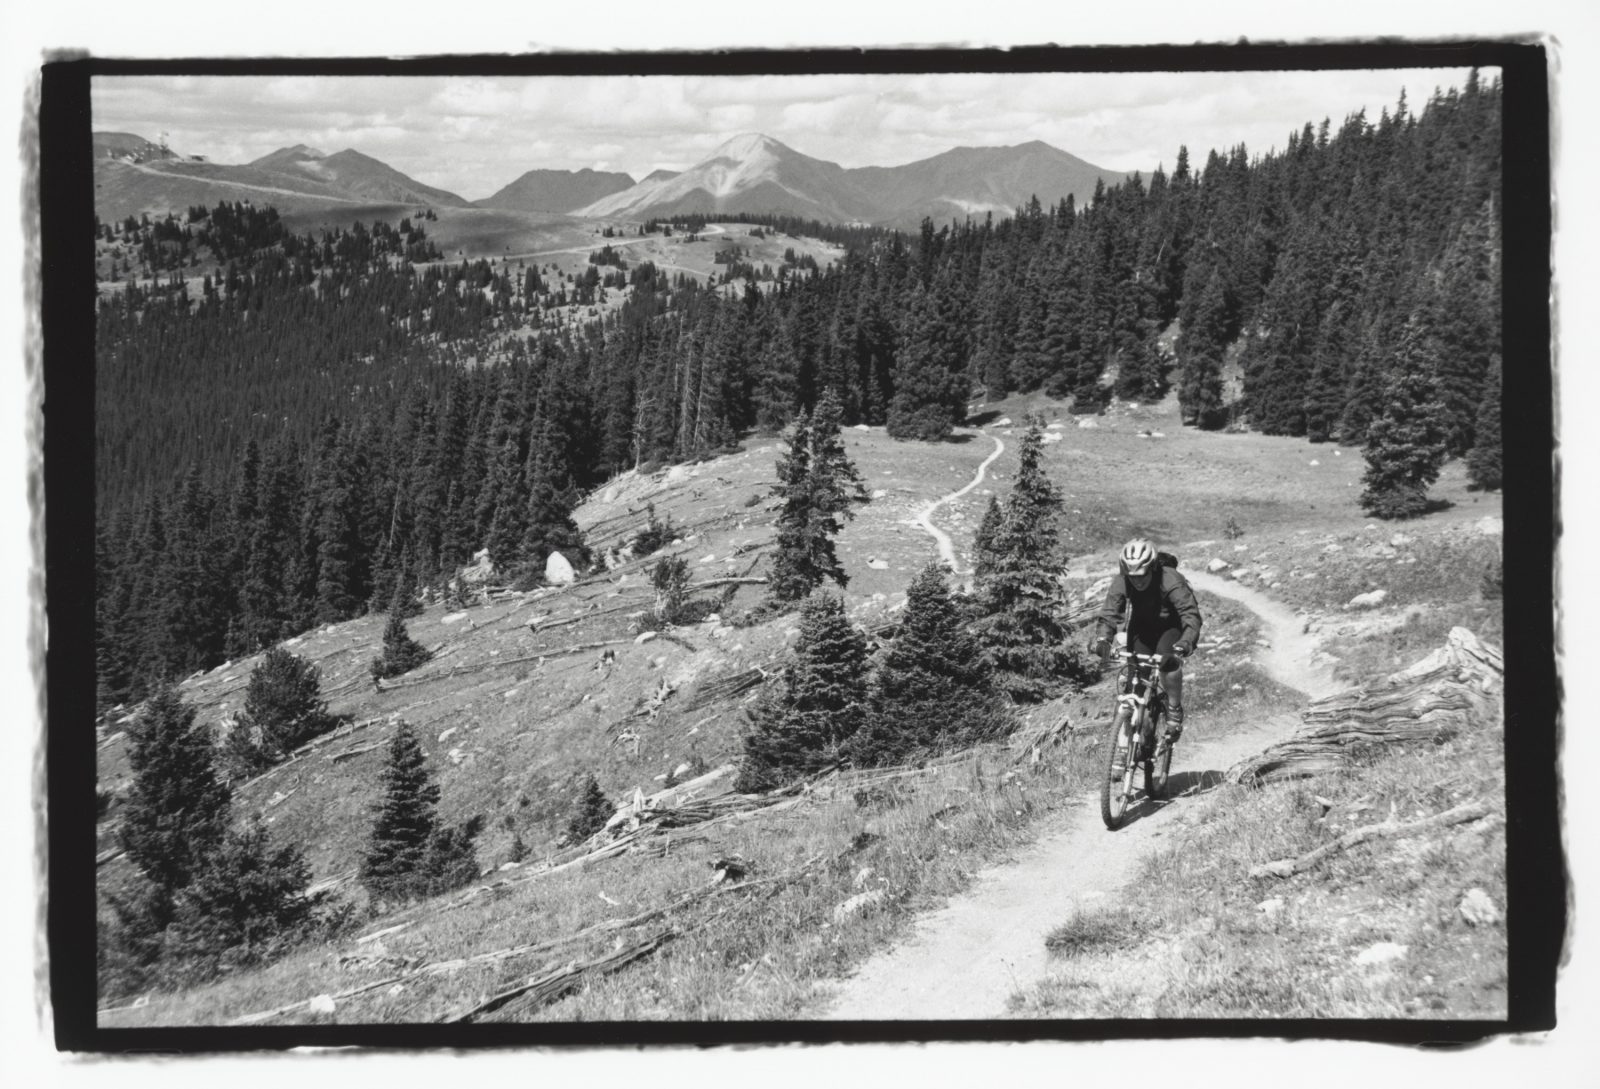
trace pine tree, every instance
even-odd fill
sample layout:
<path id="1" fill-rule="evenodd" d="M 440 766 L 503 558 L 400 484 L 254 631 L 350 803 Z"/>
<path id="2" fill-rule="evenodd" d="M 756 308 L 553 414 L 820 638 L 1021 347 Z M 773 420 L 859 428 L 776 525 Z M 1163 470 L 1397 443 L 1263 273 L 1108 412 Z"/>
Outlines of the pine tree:
<path id="1" fill-rule="evenodd" d="M 911 582 L 899 631 L 881 656 L 870 683 L 868 716 L 849 744 L 850 757 L 861 767 L 899 763 L 922 753 L 948 750 L 1006 734 L 1014 725 L 1013 714 L 1000 690 L 994 686 L 992 672 L 977 641 L 967 632 L 946 583 L 944 566 L 933 562 Z"/>
<path id="2" fill-rule="evenodd" d="M 390 616 L 383 634 L 383 649 L 381 654 L 373 659 L 369 670 L 375 681 L 401 675 L 411 671 L 430 659 L 433 654 L 409 636 L 402 618 L 396 614 Z"/>
<path id="3" fill-rule="evenodd" d="M 306 895 L 312 874 L 299 851 L 290 845 L 272 850 L 265 827 L 255 824 L 243 830 L 230 830 L 208 857 L 193 881 L 177 895 L 173 920 L 166 942 L 166 957 L 182 963 L 181 974 L 191 984 L 234 968 L 261 963 L 274 958 L 318 923 L 328 894 Z"/>
<path id="4" fill-rule="evenodd" d="M 670 626 L 678 623 L 682 616 L 687 601 L 689 580 L 689 569 L 686 561 L 677 556 L 664 556 L 651 567 L 651 582 L 656 594 L 654 617 L 661 625 Z"/>
<path id="5" fill-rule="evenodd" d="M 304 743 L 339 726 L 342 717 L 330 714 L 320 692 L 320 669 L 279 646 L 269 649 L 252 672 L 245 694 L 244 706 L 228 736 L 225 750 L 234 775 L 247 777 L 281 761 Z"/>
<path id="6" fill-rule="evenodd" d="M 1004 520 L 1004 512 L 998 496 L 991 495 L 983 517 L 975 533 L 973 551 L 974 566 L 973 573 L 975 582 L 982 583 L 992 576 L 998 556 L 997 547 Z"/>
<path id="7" fill-rule="evenodd" d="M 750 727 L 743 735 L 744 759 L 734 789 L 747 794 L 769 789 L 815 772 L 840 758 L 864 718 L 866 706 L 867 650 L 864 637 L 849 624 L 841 598 L 816 592 L 802 605 L 799 637 L 776 686 L 750 713 Z"/>
<path id="8" fill-rule="evenodd" d="M 1502 449 L 1502 376 L 1499 354 L 1494 353 L 1484 384 L 1483 397 L 1478 413 L 1474 430 L 1475 444 L 1467 458 L 1468 473 L 1473 485 L 1479 489 L 1490 490 L 1501 488 L 1503 474 Z"/>
<path id="9" fill-rule="evenodd" d="M 231 790 L 216 777 L 209 729 L 194 727 L 195 709 L 182 701 L 175 688 L 163 685 L 151 696 L 139 717 L 129 727 L 128 759 L 134 776 L 120 832 L 121 844 L 128 857 L 159 890 L 170 894 L 187 885 L 224 834 L 231 807 Z"/>
<path id="10" fill-rule="evenodd" d="M 391 740 L 380 779 L 380 798 L 366 848 L 359 867 L 359 880 L 376 898 L 405 897 L 415 890 L 437 827 L 436 807 L 441 796 L 412 728 L 402 721 Z"/>
<path id="11" fill-rule="evenodd" d="M 1367 463 L 1361 505 L 1367 513 L 1386 519 L 1415 517 L 1427 511 L 1426 489 L 1437 479 L 1446 455 L 1446 429 L 1434 379 L 1436 352 L 1420 321 L 1415 316 L 1406 325 L 1386 389 L 1383 411 L 1368 427 L 1365 455 Z"/>
<path id="12" fill-rule="evenodd" d="M 1065 609 L 1055 578 L 1059 568 L 1058 525 L 1063 503 L 1060 492 L 1041 468 L 1042 433 L 1035 424 L 1026 431 L 1021 446 L 1019 471 L 990 544 L 986 561 L 980 557 L 983 573 L 976 585 L 976 607 L 979 617 L 972 629 L 982 644 L 986 660 L 994 670 L 996 683 L 1018 700 L 1038 700 L 1049 695 L 1070 676 L 1079 681 L 1087 679 L 1087 668 L 1067 646 L 1069 631 L 1060 619 Z"/>
<path id="13" fill-rule="evenodd" d="M 566 838 L 569 843 L 581 843 L 603 829 L 615 812 L 615 808 L 605 795 L 592 773 L 586 777 L 579 794 L 575 809 L 566 829 Z"/>
<path id="14" fill-rule="evenodd" d="M 790 432 L 787 452 L 778 460 L 776 493 L 785 501 L 778 517 L 777 550 L 769 576 L 769 596 L 773 601 L 788 602 L 804 599 L 826 579 L 833 579 L 842 589 L 849 580 L 837 558 L 834 541 L 843 521 L 854 517 L 850 502 L 862 493 L 859 475 L 839 440 L 839 413 L 836 400 L 826 392 L 813 413 L 802 412 Z"/>
<path id="15" fill-rule="evenodd" d="M 965 332 L 961 308 L 949 279 L 943 276 L 929 290 L 918 290 L 908 308 L 906 337 L 896 361 L 895 391 L 888 410 L 887 433 L 900 440 L 939 441 L 948 436 L 954 425 L 964 419 L 968 385 L 966 373 Z"/>

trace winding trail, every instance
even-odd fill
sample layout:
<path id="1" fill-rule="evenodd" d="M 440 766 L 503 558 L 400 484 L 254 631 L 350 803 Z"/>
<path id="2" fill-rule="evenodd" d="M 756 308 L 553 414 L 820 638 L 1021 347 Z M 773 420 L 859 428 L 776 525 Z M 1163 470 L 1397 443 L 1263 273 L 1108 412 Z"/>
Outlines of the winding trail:
<path id="1" fill-rule="evenodd" d="M 912 523 L 934 537 L 940 556 L 954 574 L 963 574 L 959 567 L 951 537 L 932 523 L 932 516 L 940 507 L 969 493 L 985 479 L 988 469 L 1004 453 L 1005 445 L 999 437 L 990 435 L 995 444 L 995 449 L 979 466 L 973 479 L 963 487 L 932 502 L 913 519 Z"/>
<path id="2" fill-rule="evenodd" d="M 1182 798 L 1218 784 L 1229 766 L 1294 732 L 1300 723 L 1297 714 L 1283 714 L 1256 722 L 1234 723 L 1226 737 L 1207 737 L 1218 727 L 1197 707 L 1176 753 L 1169 789 L 1179 804 L 1143 805 L 1116 834 L 1105 831 L 1093 798 L 1071 809 L 1059 828 L 1021 851 L 1017 858 L 980 872 L 967 892 L 918 919 L 907 941 L 872 958 L 807 1015 L 823 1020 L 956 1020 L 1005 1018 L 1008 998 L 1043 978 L 1050 969 L 1044 938 L 1079 909 L 1111 902 L 1121 895 L 1185 808 Z M 1204 572 L 1185 572 L 1196 588 L 1241 602 L 1261 618 L 1269 646 L 1258 662 L 1274 680 L 1314 697 L 1337 689 L 1330 672 L 1312 659 L 1315 646 L 1300 617 L 1282 603 L 1249 588 Z"/>

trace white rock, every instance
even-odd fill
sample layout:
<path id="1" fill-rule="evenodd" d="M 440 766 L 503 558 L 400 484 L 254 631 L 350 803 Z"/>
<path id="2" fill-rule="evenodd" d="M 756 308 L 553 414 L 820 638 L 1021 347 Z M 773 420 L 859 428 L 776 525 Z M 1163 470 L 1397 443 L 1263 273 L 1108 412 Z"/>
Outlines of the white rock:
<path id="1" fill-rule="evenodd" d="M 461 748 L 453 748 L 446 754 L 454 766 L 462 763 L 467 754 Z"/>
<path id="2" fill-rule="evenodd" d="M 714 554 L 706 554 L 699 562 L 703 564 L 706 563 L 714 562 L 716 558 Z"/>
<path id="3" fill-rule="evenodd" d="M 1063 441 L 1063 436 L 1058 432 L 1048 432 L 1041 435 L 1041 442 L 1047 444 L 1059 442 Z"/>
<path id="4" fill-rule="evenodd" d="M 853 896 L 835 907 L 833 914 L 834 923 L 842 923 L 858 912 L 875 905 L 885 899 L 887 893 L 882 888 Z"/>
<path id="5" fill-rule="evenodd" d="M 1249 546 L 1245 544 L 1235 544 L 1232 551 L 1239 552 L 1247 550 Z"/>
<path id="6" fill-rule="evenodd" d="M 1384 964 L 1404 958 L 1408 952 L 1408 946 L 1389 942 L 1378 942 L 1359 953 L 1354 959 L 1356 964 L 1366 966 Z"/>
<path id="7" fill-rule="evenodd" d="M 1163 439 L 1166 437 L 1164 432 L 1154 431 L 1149 434 L 1152 439 Z"/>
<path id="8" fill-rule="evenodd" d="M 335 1002 L 331 995 L 325 993 L 317 996 L 310 1000 L 308 1007 L 311 1012 L 323 1014 L 333 1014 L 337 1008 Z"/>
<path id="9" fill-rule="evenodd" d="M 1381 604 L 1387 596 L 1387 590 L 1379 589 L 1354 596 L 1347 604 L 1345 608 L 1372 608 Z"/>
<path id="10" fill-rule="evenodd" d="M 1282 911 L 1285 905 L 1282 897 L 1273 897 L 1257 904 L 1256 908 L 1268 917 L 1271 917 Z"/>
<path id="11" fill-rule="evenodd" d="M 547 558 L 545 569 L 545 580 L 552 585 L 568 585 L 576 581 L 576 574 L 570 562 L 559 551 L 553 551 Z"/>
<path id="12" fill-rule="evenodd" d="M 437 742 L 442 743 L 455 732 L 457 731 L 458 727 L 450 727 L 440 733 L 437 737 Z"/>
<path id="13" fill-rule="evenodd" d="M 875 500 L 885 498 L 888 494 L 886 490 L 882 489 L 876 489 L 871 494 L 871 498 Z"/>
<path id="14" fill-rule="evenodd" d="M 869 432 L 871 429 L 869 425 L 863 424 L 858 424 L 853 426 L 853 429 L 862 432 Z"/>
<path id="15" fill-rule="evenodd" d="M 1218 573 L 1229 569 L 1232 565 L 1219 557 L 1211 560 L 1206 566 L 1206 570 L 1211 573 Z"/>
<path id="16" fill-rule="evenodd" d="M 1343 551 L 1343 546 L 1335 542 L 1330 542 L 1321 550 L 1326 554 L 1338 553 Z"/>
<path id="17" fill-rule="evenodd" d="M 1057 431 L 1063 429 L 1064 425 L 1058 421 L 1047 425 L 1047 430 Z"/>
<path id="18" fill-rule="evenodd" d="M 690 473 L 686 466 L 676 465 L 671 468 L 666 475 L 664 483 L 669 484 L 678 484 L 687 481 L 690 477 Z"/>
<path id="19" fill-rule="evenodd" d="M 619 492 L 619 488 L 614 485 L 606 489 L 602 497 L 602 501 L 609 504 L 613 502 L 617 499 Z"/>
<path id="20" fill-rule="evenodd" d="M 450 614 L 442 618 L 441 622 L 445 624 L 453 624 L 459 622 L 467 617 L 467 612 L 466 611 Z"/>
<path id="21" fill-rule="evenodd" d="M 1310 466 L 1315 467 L 1320 465 L 1320 461 L 1316 459 L 1312 459 L 1309 463 Z"/>
<path id="22" fill-rule="evenodd" d="M 1458 910 L 1469 925 L 1476 926 L 1494 925 L 1501 918 L 1499 910 L 1491 897 L 1482 888 L 1474 887 L 1466 892 L 1458 906 Z"/>
<path id="23" fill-rule="evenodd" d="M 1408 535 L 1401 533 L 1396 533 L 1390 538 L 1389 543 L 1391 547 L 1398 548 L 1408 546 L 1414 542 L 1414 538 Z"/>
<path id="24" fill-rule="evenodd" d="M 1002 417 L 994 422 L 993 426 L 1002 427 L 1012 426 L 1013 421 L 1008 417 Z"/>
<path id="25" fill-rule="evenodd" d="M 1478 520 L 1474 525 L 1477 532 L 1486 536 L 1501 536 L 1503 532 L 1503 521 L 1501 517 L 1489 516 Z"/>
<path id="26" fill-rule="evenodd" d="M 1077 420 L 1077 426 L 1081 429 L 1098 429 L 1099 425 L 1095 419 L 1088 417 Z"/>
<path id="27" fill-rule="evenodd" d="M 890 565 L 885 560 L 875 559 L 869 559 L 868 564 L 869 568 L 876 570 L 888 570 Z"/>
<path id="28" fill-rule="evenodd" d="M 655 639 L 659 633 L 652 631 L 646 631 L 637 636 L 634 641 L 635 645 L 641 645 Z"/>

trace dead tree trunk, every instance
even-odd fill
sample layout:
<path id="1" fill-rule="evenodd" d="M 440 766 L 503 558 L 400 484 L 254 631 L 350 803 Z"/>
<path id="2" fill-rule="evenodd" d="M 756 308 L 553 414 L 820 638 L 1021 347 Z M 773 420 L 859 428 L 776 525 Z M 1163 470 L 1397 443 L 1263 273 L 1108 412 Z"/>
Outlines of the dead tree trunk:
<path id="1" fill-rule="evenodd" d="M 1326 773 L 1344 767 L 1353 753 L 1367 746 L 1412 741 L 1443 741 L 1465 730 L 1490 726 L 1501 721 L 1504 666 L 1499 650 L 1480 642 L 1469 630 L 1453 628 L 1446 644 L 1409 668 L 1369 684 L 1315 700 L 1302 713 L 1302 728 L 1293 736 L 1234 766 L 1227 774 L 1230 782 L 1257 783 Z"/>

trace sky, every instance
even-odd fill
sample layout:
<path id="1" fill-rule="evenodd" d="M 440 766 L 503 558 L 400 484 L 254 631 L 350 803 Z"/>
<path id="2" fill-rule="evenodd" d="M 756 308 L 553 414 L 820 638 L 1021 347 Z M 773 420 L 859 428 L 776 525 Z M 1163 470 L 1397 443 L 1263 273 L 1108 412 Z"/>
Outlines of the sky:
<path id="1" fill-rule="evenodd" d="M 490 77 L 198 77 L 97 77 L 92 84 L 94 129 L 132 133 L 220 163 L 244 163 L 282 147 L 305 144 L 329 154 L 353 147 L 420 181 L 474 200 L 487 197 L 531 168 L 620 171 L 639 180 L 655 169 L 686 170 L 734 135 L 758 131 L 810 156 L 849 167 L 901 165 L 960 146 L 1006 146 L 1040 140 L 1110 170 L 1170 169 L 1182 144 L 1198 167 L 1209 150 L 1244 144 L 1255 154 L 1282 147 L 1290 133 L 1328 117 L 1336 128 L 1348 114 L 1364 108 L 1373 121 L 1405 91 L 1412 107 L 1419 110 L 1436 89 L 1462 85 L 1463 69 L 1189 73 L 973 73 L 906 75 Z"/>

